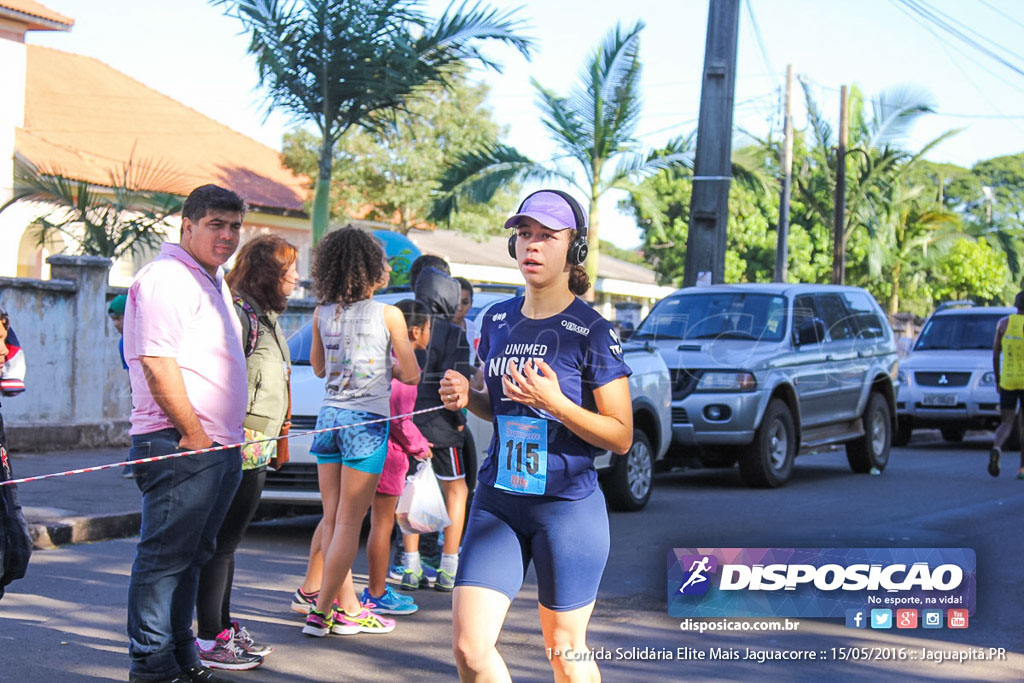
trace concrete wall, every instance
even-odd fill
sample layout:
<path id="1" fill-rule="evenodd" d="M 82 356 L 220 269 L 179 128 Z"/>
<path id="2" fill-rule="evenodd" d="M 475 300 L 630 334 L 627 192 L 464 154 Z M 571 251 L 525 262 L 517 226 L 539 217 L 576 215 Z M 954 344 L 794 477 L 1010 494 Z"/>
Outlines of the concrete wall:
<path id="1" fill-rule="evenodd" d="M 104 258 L 83 256 L 54 256 L 48 259 L 53 279 L 0 278 L 0 301 L 7 310 L 26 355 L 26 391 L 19 396 L 3 399 L 3 413 L 12 450 L 43 450 L 127 444 L 127 430 L 131 404 L 127 374 L 122 368 L 118 351 L 119 335 L 106 313 L 108 302 L 119 291 L 106 286 L 110 261 Z"/>

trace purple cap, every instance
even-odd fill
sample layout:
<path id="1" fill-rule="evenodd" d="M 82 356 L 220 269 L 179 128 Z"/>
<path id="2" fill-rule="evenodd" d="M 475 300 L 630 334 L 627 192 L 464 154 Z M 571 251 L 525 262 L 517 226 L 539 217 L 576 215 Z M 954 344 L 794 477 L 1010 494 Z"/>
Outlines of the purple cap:
<path id="1" fill-rule="evenodd" d="M 575 229 L 577 226 L 572 207 L 566 198 L 555 192 L 546 190 L 537 192 L 527 197 L 520 207 L 518 213 L 508 219 L 505 224 L 505 228 L 512 228 L 517 226 L 520 218 L 529 217 L 537 221 L 543 226 L 552 230 Z"/>

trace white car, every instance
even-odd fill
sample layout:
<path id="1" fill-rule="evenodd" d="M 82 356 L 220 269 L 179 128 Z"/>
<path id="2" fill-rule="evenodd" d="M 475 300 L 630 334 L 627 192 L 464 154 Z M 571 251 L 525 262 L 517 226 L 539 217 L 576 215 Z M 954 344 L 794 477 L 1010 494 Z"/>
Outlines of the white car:
<path id="1" fill-rule="evenodd" d="M 904 446 L 910 441 L 913 429 L 939 428 L 945 441 L 959 442 L 968 429 L 994 429 L 1000 419 L 999 400 L 992 364 L 992 348 L 997 324 L 1000 319 L 1016 312 L 1012 307 L 979 307 L 958 302 L 957 306 L 941 306 L 926 322 L 907 359 L 900 363 L 897 402 L 898 428 L 892 439 L 893 445 Z"/>
<path id="2" fill-rule="evenodd" d="M 671 439 L 671 388 L 668 370 L 661 356 L 650 344 L 624 344 L 624 358 L 634 372 L 629 381 L 634 411 L 634 443 L 627 455 L 619 456 L 607 452 L 595 459 L 604 492 L 613 508 L 621 510 L 639 510 L 645 506 L 651 494 L 655 462 L 665 455 Z M 261 500 L 266 503 L 294 506 L 320 506 L 316 461 L 309 451 L 313 436 L 295 436 L 290 439 L 290 459 L 280 470 L 268 472 Z M 311 322 L 302 326 L 289 340 L 293 366 L 291 383 L 292 401 L 292 433 L 313 430 L 324 395 L 324 379 L 315 377 L 309 364 L 309 351 L 312 339 Z M 486 457 L 492 434 L 492 425 L 469 414 L 466 468 L 475 471 Z M 474 305 L 466 316 L 479 324 L 489 307 L 514 295 L 509 292 L 485 291 L 474 293 Z M 377 300 L 392 304 L 412 296 L 412 292 L 389 292 L 375 296 Z"/>

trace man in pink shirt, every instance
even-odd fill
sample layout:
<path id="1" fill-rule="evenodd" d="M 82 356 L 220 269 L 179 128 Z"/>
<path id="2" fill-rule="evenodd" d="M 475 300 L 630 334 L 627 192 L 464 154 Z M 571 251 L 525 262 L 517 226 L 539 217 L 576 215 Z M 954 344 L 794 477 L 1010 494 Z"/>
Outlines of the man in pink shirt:
<path id="1" fill-rule="evenodd" d="M 124 350 L 132 386 L 133 406 L 131 417 L 132 460 L 242 441 L 248 381 L 239 325 L 221 267 L 237 249 L 246 204 L 236 193 L 214 185 L 196 187 L 183 206 L 180 245 L 165 243 L 158 258 L 143 268 L 129 290 L 124 317 Z M 213 554 L 216 536 L 241 477 L 241 454 L 236 448 L 202 455 L 188 456 L 134 466 L 135 480 L 143 495 L 140 537 L 129 586 L 128 625 L 131 681 L 224 681 L 201 666 L 191 629 L 199 570 Z"/>

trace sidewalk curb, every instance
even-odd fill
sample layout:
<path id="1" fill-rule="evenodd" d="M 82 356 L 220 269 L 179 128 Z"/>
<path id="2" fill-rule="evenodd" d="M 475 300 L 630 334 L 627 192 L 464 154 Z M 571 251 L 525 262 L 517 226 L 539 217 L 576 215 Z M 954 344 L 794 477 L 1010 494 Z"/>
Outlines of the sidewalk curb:
<path id="1" fill-rule="evenodd" d="M 103 515 L 66 517 L 58 520 L 29 521 L 28 525 L 35 549 L 53 549 L 62 545 L 92 542 L 138 535 L 141 521 L 141 511 Z"/>

